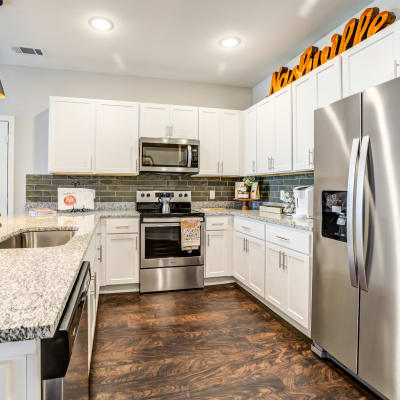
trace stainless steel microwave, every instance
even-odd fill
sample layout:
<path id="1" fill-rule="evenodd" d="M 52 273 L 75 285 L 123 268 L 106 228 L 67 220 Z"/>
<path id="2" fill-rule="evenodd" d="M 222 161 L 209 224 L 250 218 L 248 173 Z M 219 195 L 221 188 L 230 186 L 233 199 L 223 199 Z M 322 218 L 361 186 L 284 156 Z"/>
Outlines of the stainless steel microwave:
<path id="1" fill-rule="evenodd" d="M 200 141 L 196 140 L 165 138 L 139 138 L 139 172 L 174 173 L 180 173 L 195 174 L 199 173 L 200 159 Z"/>

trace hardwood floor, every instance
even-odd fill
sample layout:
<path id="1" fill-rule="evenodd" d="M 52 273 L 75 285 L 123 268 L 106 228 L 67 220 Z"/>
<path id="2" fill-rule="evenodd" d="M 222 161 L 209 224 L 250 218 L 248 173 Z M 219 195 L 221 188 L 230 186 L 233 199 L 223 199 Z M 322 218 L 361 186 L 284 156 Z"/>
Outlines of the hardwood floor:
<path id="1" fill-rule="evenodd" d="M 98 318 L 90 378 L 91 400 L 119 399 L 233 399 L 237 400 L 260 399 L 333 399 L 371 399 L 376 398 L 364 389 L 332 363 L 319 360 L 310 350 L 310 343 L 302 334 L 276 318 L 266 309 L 232 284 L 198 290 L 142 295 L 136 294 L 104 295 L 100 297 Z"/>

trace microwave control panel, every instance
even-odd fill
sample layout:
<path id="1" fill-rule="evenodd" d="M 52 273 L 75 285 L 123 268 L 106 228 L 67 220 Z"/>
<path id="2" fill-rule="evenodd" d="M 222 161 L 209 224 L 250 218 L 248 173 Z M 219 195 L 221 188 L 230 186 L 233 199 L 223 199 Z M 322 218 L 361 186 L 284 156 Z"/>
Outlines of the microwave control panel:
<path id="1" fill-rule="evenodd" d="M 200 165 L 199 164 L 198 147 L 196 146 L 192 146 L 192 155 L 191 166 L 192 168 L 196 168 Z"/>

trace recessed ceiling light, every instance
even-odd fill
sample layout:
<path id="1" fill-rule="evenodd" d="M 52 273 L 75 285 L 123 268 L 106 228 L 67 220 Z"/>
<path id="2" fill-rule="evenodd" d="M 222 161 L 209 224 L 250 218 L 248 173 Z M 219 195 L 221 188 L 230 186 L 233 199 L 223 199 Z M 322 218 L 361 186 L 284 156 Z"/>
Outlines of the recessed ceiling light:
<path id="1" fill-rule="evenodd" d="M 111 20 L 108 19 L 103 17 L 92 17 L 89 21 L 89 23 L 91 26 L 93 28 L 100 31 L 107 31 L 111 30 L 114 26 Z"/>
<path id="2" fill-rule="evenodd" d="M 228 37 L 223 39 L 219 41 L 219 43 L 221 47 L 226 48 L 233 48 L 237 47 L 240 43 L 241 42 L 239 38 L 235 37 Z"/>

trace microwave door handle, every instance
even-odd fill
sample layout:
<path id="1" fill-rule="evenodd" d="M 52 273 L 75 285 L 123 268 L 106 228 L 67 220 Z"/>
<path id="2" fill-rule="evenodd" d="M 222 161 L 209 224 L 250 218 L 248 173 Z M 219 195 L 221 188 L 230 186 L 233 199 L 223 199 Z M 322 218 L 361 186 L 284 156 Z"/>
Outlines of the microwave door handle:
<path id="1" fill-rule="evenodd" d="M 367 171 L 368 155 L 370 139 L 369 136 L 364 136 L 362 140 L 360 152 L 360 157 L 357 180 L 356 205 L 356 244 L 358 268 L 358 272 L 360 284 L 360 288 L 365 291 L 368 291 L 368 286 L 366 268 L 366 259 L 367 249 L 365 246 L 364 241 L 368 246 L 368 236 L 365 241 L 364 232 L 365 226 L 364 219 L 368 222 L 368 203 L 369 199 L 365 200 L 365 183 Z M 365 231 L 367 236 L 369 231 Z"/>
<path id="2" fill-rule="evenodd" d="M 190 168 L 191 168 L 192 160 L 192 147 L 193 146 L 189 145 L 187 147 L 187 153 L 188 151 L 187 158 L 187 167 Z"/>
<path id="3" fill-rule="evenodd" d="M 348 258 L 350 274 L 350 279 L 352 287 L 358 287 L 355 254 L 354 231 L 354 196 L 356 176 L 356 171 L 360 140 L 357 138 L 353 139 L 353 140 L 350 158 L 348 179 L 347 200 L 347 238 Z"/>

